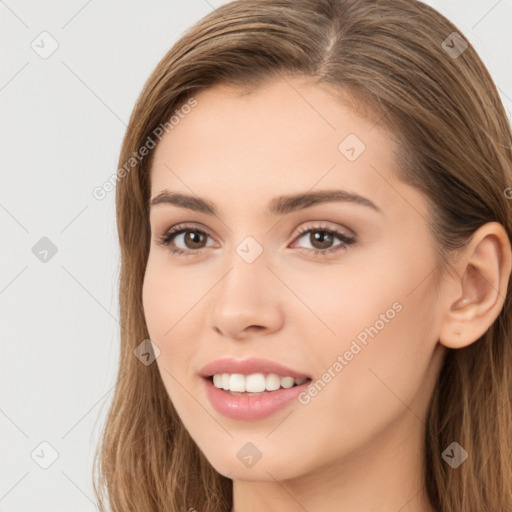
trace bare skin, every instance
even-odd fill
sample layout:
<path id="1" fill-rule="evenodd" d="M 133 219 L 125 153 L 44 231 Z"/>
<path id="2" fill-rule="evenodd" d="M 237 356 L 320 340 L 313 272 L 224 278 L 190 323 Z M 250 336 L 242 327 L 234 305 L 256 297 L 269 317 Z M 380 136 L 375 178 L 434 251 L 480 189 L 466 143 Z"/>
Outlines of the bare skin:
<path id="1" fill-rule="evenodd" d="M 510 241 L 501 225 L 492 222 L 480 228 L 451 273 L 445 275 L 437 299 L 431 277 L 436 264 L 427 229 L 427 201 L 421 192 L 397 180 L 390 133 L 361 117 L 326 88 L 297 77 L 274 81 L 246 96 L 224 86 L 196 94 L 198 104 L 157 146 L 151 174 L 151 198 L 166 190 L 205 198 L 218 208 L 217 217 L 163 203 L 151 207 L 150 220 L 152 239 L 143 292 L 144 310 L 151 339 L 161 351 L 157 363 L 167 391 L 189 433 L 215 469 L 233 480 L 234 512 L 280 511 L 369 512 L 434 512 L 426 497 L 422 470 L 424 427 L 428 405 L 447 347 L 460 348 L 474 342 L 488 329 L 502 308 L 511 269 Z M 241 360 L 251 356 L 267 358 L 313 376 L 314 382 L 331 369 L 331 379 L 307 404 L 296 401 L 266 419 L 251 421 L 228 419 L 215 411 L 207 398 L 199 371 L 209 362 L 228 355 Z M 328 202 L 276 217 L 266 213 L 268 202 L 277 196 L 342 188 L 370 199 L 380 211 L 354 202 Z M 367 148 L 352 162 L 337 147 L 350 134 L 355 134 Z M 183 223 L 205 234 L 193 240 L 191 231 L 176 236 L 169 247 L 157 243 L 169 228 Z M 263 251 L 251 264 L 237 253 L 237 246 L 250 235 Z M 236 454 L 249 441 L 263 454 L 255 465 L 246 468 Z M 378 331 L 350 360 L 344 356 L 361 333 L 375 325 Z M 325 228 L 356 238 L 348 246 L 335 235 L 326 239 Z M 170 247 L 195 252 L 189 257 L 170 253 Z M 336 246 L 343 249 L 315 257 L 313 249 L 326 251 Z M 345 362 L 341 371 L 332 370 L 339 355 Z M 297 235 L 299 229 L 314 228 L 316 232 Z"/>

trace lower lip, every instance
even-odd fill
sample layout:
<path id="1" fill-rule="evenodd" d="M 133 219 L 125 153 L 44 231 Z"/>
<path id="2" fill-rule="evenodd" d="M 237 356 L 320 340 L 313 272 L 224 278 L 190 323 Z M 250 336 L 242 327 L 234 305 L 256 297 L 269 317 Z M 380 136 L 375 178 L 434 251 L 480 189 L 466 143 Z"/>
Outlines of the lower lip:
<path id="1" fill-rule="evenodd" d="M 258 420 L 269 416 L 284 408 L 292 402 L 303 391 L 307 388 L 311 381 L 309 380 L 302 384 L 286 389 L 282 388 L 278 390 L 252 396 L 244 395 L 233 395 L 228 392 L 214 386 L 213 382 L 209 379 L 203 378 L 205 382 L 206 390 L 207 395 L 212 405 L 217 412 L 229 418 L 240 420 Z"/>

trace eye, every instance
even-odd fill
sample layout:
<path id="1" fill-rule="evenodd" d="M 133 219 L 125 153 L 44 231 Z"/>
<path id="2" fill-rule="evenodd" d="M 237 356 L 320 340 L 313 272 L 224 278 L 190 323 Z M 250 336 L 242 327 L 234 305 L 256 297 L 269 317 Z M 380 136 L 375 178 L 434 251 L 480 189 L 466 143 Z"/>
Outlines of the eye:
<path id="1" fill-rule="evenodd" d="M 192 226 L 182 225 L 177 225 L 168 230 L 159 240 L 157 243 L 168 247 L 169 251 L 173 254 L 186 256 L 193 255 L 203 248 L 201 240 L 209 236 L 207 233 Z M 187 251 L 189 250 L 174 247 L 170 244 L 175 244 L 175 239 L 179 239 L 183 233 L 183 241 L 187 244 L 191 244 L 193 251 Z M 195 245 L 200 245 L 200 247 L 194 246 Z"/>
<path id="2" fill-rule="evenodd" d="M 313 248 L 306 248 L 306 252 L 312 252 L 313 255 L 318 256 L 327 256 L 332 253 L 340 251 L 347 250 L 350 246 L 356 242 L 355 237 L 321 225 L 307 228 L 300 230 L 296 236 L 295 241 L 304 238 L 311 244 Z M 331 246 L 333 242 L 337 237 L 342 243 L 334 246 Z M 309 234 L 309 238 L 305 236 Z"/>
<path id="3" fill-rule="evenodd" d="M 301 251 L 318 256 L 326 256 L 331 253 L 348 249 L 348 248 L 357 241 L 355 237 L 324 226 L 314 226 L 300 230 L 295 236 L 294 242 L 310 235 L 308 240 L 313 248 L 306 248 L 302 247 Z M 160 237 L 156 244 L 167 246 L 170 252 L 175 255 L 182 256 L 189 256 L 196 255 L 205 247 L 204 242 L 209 236 L 206 232 L 193 226 L 183 225 L 178 225 L 171 228 Z M 181 237 L 181 243 L 185 243 L 185 248 L 176 247 L 176 241 L 180 241 Z M 331 245 L 336 237 L 342 243 L 331 247 Z"/>

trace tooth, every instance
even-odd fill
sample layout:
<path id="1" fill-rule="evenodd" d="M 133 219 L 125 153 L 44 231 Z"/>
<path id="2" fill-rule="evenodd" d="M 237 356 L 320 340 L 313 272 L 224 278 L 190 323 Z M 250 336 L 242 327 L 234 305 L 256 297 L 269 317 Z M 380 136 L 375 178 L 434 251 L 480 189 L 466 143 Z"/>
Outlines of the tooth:
<path id="1" fill-rule="evenodd" d="M 252 374 L 245 377 L 245 391 L 253 393 L 261 392 L 265 391 L 265 387 L 266 381 L 265 376 L 261 373 L 255 373 L 257 374 Z"/>
<path id="2" fill-rule="evenodd" d="M 222 387 L 222 383 L 223 379 L 222 378 L 222 374 L 217 374 L 213 375 L 213 383 L 215 387 L 220 388 Z"/>
<path id="3" fill-rule="evenodd" d="M 271 391 L 273 391 L 279 389 L 280 385 L 280 377 L 275 374 L 271 373 L 267 375 L 266 380 L 265 386 L 266 390 Z"/>
<path id="4" fill-rule="evenodd" d="M 294 378 L 292 377 L 282 377 L 280 380 L 280 386 L 286 389 L 292 387 L 294 383 Z"/>
<path id="5" fill-rule="evenodd" d="M 288 389 L 295 385 L 302 385 L 308 378 L 294 378 L 289 376 L 283 377 L 273 373 L 266 375 L 262 373 L 257 373 L 248 375 L 223 373 L 223 374 L 213 374 L 213 383 L 215 387 L 238 394 L 260 394 L 266 391 L 274 391 L 281 388 Z"/>
<path id="6" fill-rule="evenodd" d="M 231 374 L 229 381 L 229 390 L 234 391 L 241 392 L 245 392 L 245 376 L 241 374 Z"/>

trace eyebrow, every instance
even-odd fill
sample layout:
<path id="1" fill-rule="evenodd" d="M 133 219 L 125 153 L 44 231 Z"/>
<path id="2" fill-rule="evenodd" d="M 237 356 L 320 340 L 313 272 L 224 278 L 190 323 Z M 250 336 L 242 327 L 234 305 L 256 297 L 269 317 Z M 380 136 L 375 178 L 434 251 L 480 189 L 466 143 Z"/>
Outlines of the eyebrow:
<path id="1" fill-rule="evenodd" d="M 344 190 L 321 190 L 314 192 L 301 193 L 293 195 L 281 196 L 272 199 L 269 204 L 266 213 L 273 216 L 283 215 L 321 204 L 331 202 L 348 202 L 368 207 L 378 212 L 383 211 L 369 199 L 360 195 Z M 151 207 L 162 204 L 170 204 L 182 208 L 213 216 L 218 216 L 218 211 L 214 204 L 210 201 L 197 197 L 169 191 L 165 190 L 160 193 L 149 202 Z"/>

